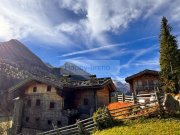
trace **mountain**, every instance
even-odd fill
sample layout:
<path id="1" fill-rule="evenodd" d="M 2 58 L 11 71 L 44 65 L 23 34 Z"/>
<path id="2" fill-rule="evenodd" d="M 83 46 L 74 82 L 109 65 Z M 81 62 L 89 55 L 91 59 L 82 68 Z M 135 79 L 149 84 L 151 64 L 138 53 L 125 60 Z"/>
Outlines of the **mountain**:
<path id="1" fill-rule="evenodd" d="M 71 63 L 65 63 L 62 67 L 56 68 L 49 65 L 51 64 L 46 64 L 38 57 L 30 51 L 27 47 L 17 40 L 13 39 L 12 40 L 5 42 L 0 42 L 0 75 L 1 73 L 0 80 L 0 89 L 1 93 L 2 93 L 10 87 L 20 81 L 28 77 L 29 76 L 38 76 L 52 78 L 57 79 L 63 75 L 64 74 L 70 74 L 72 77 L 72 79 L 83 79 L 90 75 L 90 74 L 84 71 L 78 67 Z M 78 69 L 79 72 L 76 72 L 72 69 L 74 68 Z"/>
<path id="2" fill-rule="evenodd" d="M 86 71 L 81 68 L 78 66 L 72 63 L 68 62 L 67 62 L 62 66 L 60 67 L 60 71 L 59 69 L 61 75 L 64 74 L 69 74 L 67 73 L 71 74 L 71 78 L 76 80 L 77 79 L 88 79 L 91 74 L 86 72 Z"/>
<path id="3" fill-rule="evenodd" d="M 129 84 L 125 83 L 121 83 L 123 82 L 117 80 L 113 80 L 114 83 L 117 88 L 117 90 L 122 92 L 123 93 L 128 93 L 130 90 Z"/>
<path id="4" fill-rule="evenodd" d="M 28 76 L 35 75 L 40 75 L 42 76 L 51 75 L 51 69 L 50 69 L 42 62 L 40 58 L 39 58 L 35 55 L 26 47 L 21 43 L 17 40 L 13 39 L 12 40 L 5 42 L 1 42 L 0 45 L 0 74 L 1 72 L 0 81 L 0 91 L 6 90 L 10 87 L 23 79 L 27 78 Z"/>

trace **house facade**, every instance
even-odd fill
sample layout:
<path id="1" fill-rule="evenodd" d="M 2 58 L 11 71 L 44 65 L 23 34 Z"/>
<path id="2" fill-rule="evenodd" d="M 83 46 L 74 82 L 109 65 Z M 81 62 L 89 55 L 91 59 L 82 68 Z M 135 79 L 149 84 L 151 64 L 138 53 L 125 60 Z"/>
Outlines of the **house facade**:
<path id="1" fill-rule="evenodd" d="M 54 81 L 48 79 L 36 78 L 32 78 L 23 81 L 13 87 L 9 90 L 10 98 L 13 98 L 15 103 L 14 107 L 13 118 L 13 131 L 15 134 L 22 133 L 28 134 L 30 135 L 35 133 L 52 129 L 58 127 L 66 126 L 67 125 L 72 124 L 78 119 L 83 119 L 91 116 L 96 109 L 105 105 L 108 105 L 110 101 L 110 93 L 116 89 L 110 78 L 96 78 L 87 80 L 71 81 L 71 80 L 63 82 L 64 81 Z"/>
<path id="2" fill-rule="evenodd" d="M 136 94 L 145 93 L 149 93 L 155 91 L 155 89 L 159 86 L 160 82 L 159 77 L 159 73 L 158 71 L 150 70 L 147 69 L 145 70 L 133 75 L 126 78 L 125 81 L 130 84 L 130 92 L 132 92 Z"/>

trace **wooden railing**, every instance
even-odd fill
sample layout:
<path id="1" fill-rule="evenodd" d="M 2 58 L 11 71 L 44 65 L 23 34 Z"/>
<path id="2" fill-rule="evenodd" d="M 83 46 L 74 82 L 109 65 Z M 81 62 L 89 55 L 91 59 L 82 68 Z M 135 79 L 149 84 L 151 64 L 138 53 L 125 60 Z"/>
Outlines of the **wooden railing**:
<path id="1" fill-rule="evenodd" d="M 145 104 L 141 103 L 137 104 L 128 106 L 126 107 L 120 108 L 109 110 L 111 117 L 113 117 L 115 119 L 122 120 L 126 119 L 130 119 L 146 115 L 146 113 L 148 114 L 154 112 L 159 106 L 158 102 L 156 101 L 158 100 L 153 100 L 155 101 L 151 101 L 147 103 L 143 103 Z"/>
<path id="2" fill-rule="evenodd" d="M 95 128 L 96 125 L 94 121 L 93 122 L 93 117 L 88 118 L 83 120 L 77 120 L 77 122 L 75 124 L 67 126 L 60 128 L 59 128 L 45 132 L 39 133 L 36 135 L 71 135 L 69 134 L 77 135 L 85 133 L 88 134 L 92 133 L 92 132 Z"/>
<path id="3" fill-rule="evenodd" d="M 157 100 L 157 96 L 156 92 L 147 94 L 142 94 L 134 95 L 132 92 L 132 95 L 126 95 L 122 93 L 117 93 L 116 96 L 118 102 L 126 102 L 139 103 L 140 99 L 143 99 L 149 101 Z"/>
<path id="4" fill-rule="evenodd" d="M 122 93 L 121 94 L 117 94 L 117 98 L 118 102 L 125 102 L 123 101 L 130 102 L 134 102 L 134 96 L 132 92 L 132 95 L 126 95 Z"/>

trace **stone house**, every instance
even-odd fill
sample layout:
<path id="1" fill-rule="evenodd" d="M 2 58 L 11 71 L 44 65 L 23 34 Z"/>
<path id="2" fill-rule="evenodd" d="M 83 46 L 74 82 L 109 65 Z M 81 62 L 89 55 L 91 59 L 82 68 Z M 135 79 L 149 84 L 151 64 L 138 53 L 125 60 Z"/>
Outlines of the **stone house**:
<path id="1" fill-rule="evenodd" d="M 116 89 L 111 79 L 112 78 L 100 78 L 92 77 L 91 79 L 74 81 L 70 79 L 62 79 L 61 81 L 42 78 L 32 77 L 21 82 L 15 86 L 9 89 L 9 98 L 14 100 L 13 125 L 13 131 L 15 134 L 22 133 L 30 134 L 28 135 L 34 134 L 39 131 L 44 131 L 74 123 L 78 119 L 83 119 L 91 116 L 96 109 L 105 105 L 108 105 L 110 101 L 110 93 Z"/>

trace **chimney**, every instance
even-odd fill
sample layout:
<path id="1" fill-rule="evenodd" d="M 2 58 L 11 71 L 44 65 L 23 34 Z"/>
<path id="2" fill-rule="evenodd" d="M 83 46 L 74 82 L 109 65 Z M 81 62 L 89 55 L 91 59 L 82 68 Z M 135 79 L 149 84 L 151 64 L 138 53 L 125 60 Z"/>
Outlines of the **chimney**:
<path id="1" fill-rule="evenodd" d="M 69 84 L 71 76 L 72 75 L 66 75 L 64 74 L 61 79 L 61 82 L 66 85 Z"/>
<path id="2" fill-rule="evenodd" d="M 96 75 L 90 75 L 90 81 L 92 84 L 96 83 Z"/>

